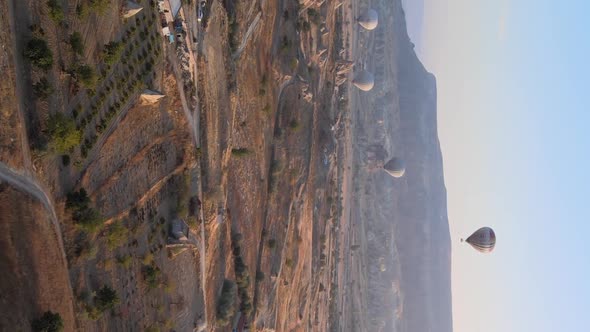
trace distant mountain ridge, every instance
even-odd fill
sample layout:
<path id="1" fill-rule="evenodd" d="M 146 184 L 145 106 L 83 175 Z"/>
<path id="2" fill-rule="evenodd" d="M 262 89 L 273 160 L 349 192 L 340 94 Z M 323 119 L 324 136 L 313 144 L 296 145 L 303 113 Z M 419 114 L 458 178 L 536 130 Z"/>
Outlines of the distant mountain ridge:
<path id="1" fill-rule="evenodd" d="M 419 57 L 421 57 L 424 51 L 423 44 L 423 32 L 424 22 L 425 4 L 424 0 L 402 0 L 402 6 L 404 10 L 407 27 L 407 31 L 411 41 L 415 46 L 415 50 Z"/>
<path id="2" fill-rule="evenodd" d="M 386 271 L 377 276 L 369 275 L 369 315 L 375 318 L 372 327 L 375 331 L 430 332 L 452 332 L 451 261 L 451 244 L 447 212 L 446 188 L 444 183 L 442 155 L 438 138 L 437 123 L 436 79 L 423 65 L 418 58 L 408 34 L 401 0 L 390 1 L 382 0 L 373 5 L 380 13 L 380 25 L 375 31 L 372 55 L 375 61 L 373 68 L 392 68 L 391 72 L 375 69 L 375 88 L 371 91 L 370 104 L 359 116 L 358 144 L 383 144 L 390 155 L 405 158 L 406 172 L 403 178 L 393 179 L 382 172 L 367 175 L 364 196 L 359 202 L 359 217 L 366 221 L 370 255 L 369 266 L 376 264 L 378 259 L 386 264 Z"/>
<path id="3" fill-rule="evenodd" d="M 438 138 L 437 121 L 436 78 L 425 69 L 411 46 L 411 42 L 407 33 L 405 17 L 400 13 L 395 20 L 398 34 L 397 54 L 401 135 L 403 149 L 408 169 L 405 176 L 407 187 L 405 193 L 401 194 L 399 203 L 398 227 L 395 232 L 401 259 L 402 287 L 404 294 L 404 322 L 402 331 L 447 332 L 452 331 L 451 266 L 451 243 L 447 212 L 446 189 L 444 184 L 442 155 Z"/>

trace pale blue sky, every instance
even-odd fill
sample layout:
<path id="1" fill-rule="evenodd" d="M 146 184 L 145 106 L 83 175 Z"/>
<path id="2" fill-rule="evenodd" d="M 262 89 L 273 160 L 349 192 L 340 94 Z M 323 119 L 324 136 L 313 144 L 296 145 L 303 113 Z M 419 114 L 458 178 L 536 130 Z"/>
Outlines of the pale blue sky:
<path id="1" fill-rule="evenodd" d="M 437 76 L 439 127 L 444 163 L 453 250 L 453 310 L 455 332 L 521 332 L 590 331 L 590 21 L 590 1 L 508 0 L 424 0 L 424 15 L 420 55 L 427 68 Z M 481 255 L 458 241 L 484 224 L 495 228 L 498 238 L 496 249 L 491 255 Z"/>

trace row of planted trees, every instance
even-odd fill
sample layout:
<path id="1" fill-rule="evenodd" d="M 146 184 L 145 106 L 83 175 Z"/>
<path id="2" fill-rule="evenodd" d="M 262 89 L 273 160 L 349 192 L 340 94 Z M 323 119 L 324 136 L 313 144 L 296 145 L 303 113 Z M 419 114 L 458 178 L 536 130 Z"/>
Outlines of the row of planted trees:
<path id="1" fill-rule="evenodd" d="M 71 153 L 75 147 L 80 146 L 80 153 L 83 159 L 113 119 L 125 106 L 134 95 L 153 79 L 153 69 L 161 50 L 157 42 L 157 30 L 153 28 L 156 22 L 156 15 L 154 11 L 149 15 L 141 13 L 125 31 L 120 41 L 105 44 L 101 56 L 103 64 L 99 75 L 93 67 L 80 61 L 85 49 L 82 35 L 75 30 L 66 40 L 70 47 L 75 61 L 68 69 L 62 64 L 61 69 L 73 77 L 85 90 L 87 96 L 93 98 L 90 107 L 83 107 L 83 101 L 87 98 L 79 98 L 82 102 L 72 109 L 72 119 L 62 114 L 50 114 L 47 131 L 50 149 L 59 153 Z M 38 98 L 46 99 L 55 91 L 46 74 L 55 64 L 53 53 L 44 37 L 45 33 L 41 27 L 35 25 L 30 27 L 33 32 L 33 37 L 25 47 L 24 54 L 34 68 L 38 68 L 43 76 L 33 85 L 33 91 Z M 99 15 L 104 12 L 106 2 L 101 0 L 81 1 L 77 8 L 97 10 Z M 59 17 L 64 14 L 58 1 L 49 1 L 46 3 L 50 17 Z M 114 71 L 115 77 L 107 79 Z M 62 23 L 65 18 L 60 18 L 58 23 Z"/>
<path id="2" fill-rule="evenodd" d="M 153 11 L 150 16 L 146 14 L 136 18 L 125 31 L 120 41 L 114 41 L 105 45 L 101 55 L 102 64 L 98 75 L 92 67 L 81 62 L 80 58 L 84 53 L 84 42 L 80 32 L 73 32 L 67 40 L 74 57 L 74 64 L 68 69 L 63 69 L 85 88 L 86 95 L 92 98 L 90 106 L 85 108 L 82 101 L 87 98 L 78 98 L 82 102 L 72 109 L 73 119 L 59 112 L 50 115 L 46 133 L 49 137 L 49 146 L 52 150 L 62 154 L 71 153 L 75 147 L 80 146 L 80 156 L 85 159 L 97 140 L 117 114 L 121 111 L 134 95 L 143 89 L 153 78 L 153 68 L 162 51 L 157 42 L 157 30 L 153 28 L 156 21 L 156 15 Z M 34 67 L 40 69 L 42 73 L 47 73 L 54 65 L 53 53 L 44 38 L 44 30 L 38 26 L 31 26 L 34 37 L 27 43 L 24 54 Z M 33 90 L 38 98 L 45 99 L 53 93 L 54 89 L 46 76 L 42 76 L 33 86 Z"/>
<path id="3" fill-rule="evenodd" d="M 80 148 L 81 157 L 85 159 L 101 135 L 113 120 L 126 106 L 134 95 L 140 92 L 153 78 L 153 69 L 157 60 L 162 53 L 157 43 L 157 33 L 155 29 L 149 29 L 155 22 L 155 14 L 148 18 L 144 15 L 142 20 L 136 17 L 135 24 L 127 28 L 121 40 L 108 43 L 103 49 L 102 58 L 104 63 L 101 72 L 101 83 L 98 89 L 89 93 L 93 97 L 89 108 L 84 113 L 84 108 L 81 103 L 71 111 L 77 123 L 77 128 L 87 133 Z M 142 22 L 147 24 L 141 29 Z"/>

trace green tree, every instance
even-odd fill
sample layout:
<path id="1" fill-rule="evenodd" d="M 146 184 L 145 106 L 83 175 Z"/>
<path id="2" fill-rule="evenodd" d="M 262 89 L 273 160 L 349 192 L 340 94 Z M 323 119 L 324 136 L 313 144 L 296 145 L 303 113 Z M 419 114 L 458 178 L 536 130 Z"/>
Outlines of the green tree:
<path id="1" fill-rule="evenodd" d="M 64 326 L 63 325 L 63 321 L 59 313 L 54 313 L 50 311 L 46 311 L 40 318 L 36 319 L 32 322 L 32 327 L 33 331 L 42 332 L 58 332 L 63 331 Z"/>
<path id="2" fill-rule="evenodd" d="M 90 201 L 90 200 L 85 189 L 81 188 L 80 190 L 76 192 L 76 191 L 68 193 L 66 196 L 66 208 L 71 209 L 73 209 L 88 208 Z"/>
<path id="3" fill-rule="evenodd" d="M 64 14 L 63 10 L 61 6 L 58 2 L 57 0 L 47 0 L 47 4 L 49 11 L 49 16 L 54 22 L 59 24 L 60 23 L 64 21 Z"/>
<path id="4" fill-rule="evenodd" d="M 53 63 L 53 56 L 52 52 L 49 48 L 45 40 L 38 38 L 32 38 L 27 44 L 25 48 L 24 54 L 34 66 L 44 70 L 48 70 L 52 67 Z"/>
<path id="5" fill-rule="evenodd" d="M 230 319 L 234 313 L 234 301 L 236 294 L 236 285 L 232 281 L 225 279 L 223 285 L 221 295 L 218 301 L 216 315 L 217 325 L 224 326 L 228 324 Z"/>
<path id="6" fill-rule="evenodd" d="M 94 299 L 95 303 L 97 309 L 103 312 L 112 308 L 120 302 L 119 298 L 115 290 L 108 286 L 104 285 L 101 289 L 98 290 Z"/>
<path id="7" fill-rule="evenodd" d="M 241 157 L 249 155 L 251 152 L 249 149 L 245 148 L 232 148 L 231 152 L 233 156 Z"/>
<path id="8" fill-rule="evenodd" d="M 84 52 L 84 45 L 81 34 L 80 33 L 76 31 L 70 35 L 69 42 L 73 52 L 81 56 Z"/>
<path id="9" fill-rule="evenodd" d="M 85 64 L 81 65 L 79 65 L 76 69 L 76 73 L 77 77 L 82 84 L 88 89 L 93 89 L 96 85 L 98 79 L 96 74 L 93 68 Z"/>
<path id="10" fill-rule="evenodd" d="M 50 144 L 55 151 L 62 153 L 70 152 L 75 146 L 79 145 L 82 137 L 82 135 L 80 131 L 76 129 L 75 123 L 71 118 L 67 118 L 64 114 L 59 112 L 52 115 L 50 115 L 47 126 L 47 131 L 50 136 L 51 140 Z"/>
<path id="11" fill-rule="evenodd" d="M 102 216 L 96 209 L 92 208 L 85 208 L 87 209 L 78 210 L 74 212 L 73 217 L 74 220 L 80 227 L 89 232 L 95 232 L 104 221 Z"/>
<path id="12" fill-rule="evenodd" d="M 128 229 L 123 225 L 122 221 L 116 221 L 110 225 L 108 229 L 107 241 L 107 245 L 109 249 L 114 249 L 120 246 L 124 243 L 127 238 L 128 234 Z"/>
<path id="13" fill-rule="evenodd" d="M 82 228 L 89 232 L 93 232 L 103 223 L 103 219 L 98 211 L 90 206 L 91 201 L 83 187 L 77 192 L 71 192 L 66 195 L 66 208 L 72 211 L 72 219 Z"/>
<path id="14" fill-rule="evenodd" d="M 105 63 L 109 64 L 113 64 L 117 61 L 118 61 L 123 49 L 123 45 L 117 42 L 113 41 L 105 45 L 103 49 L 103 58 Z"/>

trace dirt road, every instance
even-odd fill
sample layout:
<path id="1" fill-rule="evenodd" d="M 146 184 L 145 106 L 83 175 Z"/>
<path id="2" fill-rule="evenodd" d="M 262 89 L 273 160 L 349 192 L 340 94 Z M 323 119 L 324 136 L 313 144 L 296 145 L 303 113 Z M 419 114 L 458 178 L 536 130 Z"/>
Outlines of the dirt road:
<path id="1" fill-rule="evenodd" d="M 60 243 L 59 244 L 63 253 L 64 261 L 67 264 L 65 256 L 65 252 L 63 249 L 63 243 L 59 224 L 52 201 L 39 184 L 28 176 L 22 175 L 6 166 L 2 163 L 0 163 L 0 180 L 8 183 L 20 190 L 34 197 L 43 204 L 50 214 L 53 225 Z"/>
<path id="2" fill-rule="evenodd" d="M 62 261 L 63 266 L 67 267 L 68 265 L 63 243 L 61 228 L 56 214 L 54 206 L 52 201 L 43 188 L 34 180 L 28 176 L 22 175 L 6 166 L 2 163 L 0 163 L 0 181 L 8 183 L 19 190 L 24 192 L 32 196 L 36 199 L 40 201 L 47 210 L 49 214 L 56 237 L 58 240 L 59 249 L 61 253 Z M 67 288 L 70 294 L 73 294 L 69 278 L 67 281 Z"/>
<path id="3" fill-rule="evenodd" d="M 23 46 L 26 35 L 17 31 L 16 20 L 23 26 L 29 26 L 29 17 L 26 11 L 22 7 L 26 5 L 20 1 L 11 1 L 8 4 L 8 20 L 12 37 L 13 45 L 12 44 L 14 58 L 16 87 L 15 91 L 20 125 L 18 126 L 22 128 L 21 139 L 22 150 L 24 166 L 27 173 L 31 173 L 32 167 L 29 146 L 25 111 L 26 107 L 23 92 L 27 91 L 24 80 L 23 82 L 24 70 L 22 59 Z"/>
<path id="4" fill-rule="evenodd" d="M 242 41 L 240 45 L 236 51 L 232 56 L 234 60 L 238 59 L 246 46 L 249 39 L 260 21 L 262 14 L 260 11 L 248 28 L 247 31 L 243 37 Z"/>
<path id="5" fill-rule="evenodd" d="M 169 54 L 168 59 L 172 65 L 173 70 L 176 78 L 180 97 L 184 114 L 186 118 L 193 140 L 195 149 L 200 147 L 200 111 L 198 97 L 198 78 L 197 65 L 193 66 L 193 80 L 195 87 L 195 95 L 197 100 L 195 100 L 195 106 L 192 112 L 189 106 L 189 102 L 184 91 L 184 86 L 179 62 L 174 47 L 167 44 L 167 54 Z M 207 303 L 206 279 L 206 255 L 204 217 L 203 209 L 199 209 L 200 219 L 201 219 L 200 228 L 201 237 L 199 250 L 201 279 L 203 298 L 204 303 Z M 195 192 L 191 192 L 191 196 L 197 195 L 203 201 L 202 181 L 200 177 L 200 165 L 194 165 L 191 169 L 191 173 L 198 178 L 198 184 Z M 204 317 L 205 321 L 198 327 L 198 331 L 202 331 L 206 330 L 208 326 L 207 317 L 208 317 L 206 304 L 204 307 L 205 312 Z M 190 35 L 199 40 L 199 36 L 198 31 L 191 31 L 199 25 L 188 23 L 193 28 L 189 28 Z M 193 50 L 197 50 L 197 46 L 193 44 L 190 48 L 189 52 L 193 52 L 195 60 L 198 53 Z M 189 22 L 195 22 L 194 18 L 189 13 L 188 18 Z"/>

